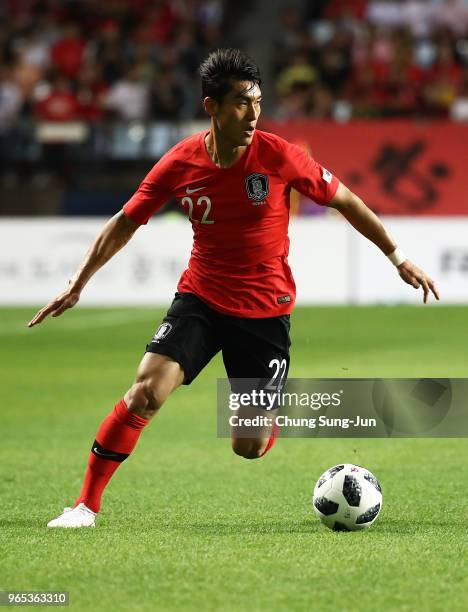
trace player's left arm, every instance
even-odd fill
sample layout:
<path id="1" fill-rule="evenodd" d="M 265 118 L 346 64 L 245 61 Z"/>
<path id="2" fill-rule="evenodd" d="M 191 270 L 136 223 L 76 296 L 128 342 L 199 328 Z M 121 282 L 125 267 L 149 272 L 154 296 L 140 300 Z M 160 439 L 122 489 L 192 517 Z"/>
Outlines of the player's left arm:
<path id="1" fill-rule="evenodd" d="M 439 294 L 432 279 L 422 270 L 416 266 L 402 254 L 381 221 L 374 212 L 367 207 L 361 199 L 344 185 L 340 182 L 336 194 L 328 205 L 339 211 L 355 229 L 379 247 L 384 254 L 396 265 L 400 276 L 404 281 L 417 289 L 422 287 L 424 293 L 423 300 L 426 304 L 430 291 L 439 301 Z"/>

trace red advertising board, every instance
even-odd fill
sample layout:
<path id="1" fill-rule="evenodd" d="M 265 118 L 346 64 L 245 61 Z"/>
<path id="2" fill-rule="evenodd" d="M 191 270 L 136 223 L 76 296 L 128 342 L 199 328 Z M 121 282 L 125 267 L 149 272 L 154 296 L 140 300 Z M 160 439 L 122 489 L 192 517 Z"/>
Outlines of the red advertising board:
<path id="1" fill-rule="evenodd" d="M 458 124 L 449 122 L 371 121 L 342 124 L 327 122 L 303 121 L 277 122 L 263 119 L 260 128 L 273 132 L 308 149 L 313 157 L 331 171 L 346 185 L 363 199 L 367 205 L 379 214 L 396 215 L 423 215 L 427 216 L 468 215 L 468 124 Z"/>

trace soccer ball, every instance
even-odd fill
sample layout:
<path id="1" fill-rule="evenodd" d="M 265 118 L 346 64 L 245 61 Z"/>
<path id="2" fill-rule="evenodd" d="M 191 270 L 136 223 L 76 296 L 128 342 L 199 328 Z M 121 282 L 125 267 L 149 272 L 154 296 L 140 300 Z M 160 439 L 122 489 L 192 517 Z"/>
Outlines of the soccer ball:
<path id="1" fill-rule="evenodd" d="M 382 492 L 380 483 L 372 473 L 363 467 L 351 464 L 341 464 L 328 469 L 318 480 L 313 493 L 313 507 L 315 512 L 326 526 L 336 531 L 354 531 L 370 527 L 376 521 L 382 506 Z"/>

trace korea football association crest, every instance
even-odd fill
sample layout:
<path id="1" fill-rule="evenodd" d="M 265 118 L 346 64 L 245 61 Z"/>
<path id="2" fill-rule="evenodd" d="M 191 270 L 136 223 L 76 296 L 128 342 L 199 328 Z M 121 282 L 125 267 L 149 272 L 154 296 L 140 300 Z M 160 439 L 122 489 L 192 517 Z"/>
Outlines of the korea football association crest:
<path id="1" fill-rule="evenodd" d="M 254 205 L 262 204 L 268 195 L 269 191 L 269 180 L 268 176 L 263 174 L 257 173 L 253 173 L 246 178 L 246 188 L 248 196 Z"/>
<path id="2" fill-rule="evenodd" d="M 159 343 L 159 342 L 163 340 L 168 336 L 172 329 L 172 325 L 169 323 L 165 322 L 161 324 L 153 338 L 153 342 Z"/>

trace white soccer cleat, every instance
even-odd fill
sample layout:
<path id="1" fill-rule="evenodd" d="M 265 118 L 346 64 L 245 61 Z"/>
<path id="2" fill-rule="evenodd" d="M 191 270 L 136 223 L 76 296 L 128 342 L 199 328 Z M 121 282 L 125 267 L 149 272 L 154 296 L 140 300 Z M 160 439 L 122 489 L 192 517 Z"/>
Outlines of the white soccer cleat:
<path id="1" fill-rule="evenodd" d="M 95 527 L 95 521 L 96 513 L 86 507 L 84 503 L 80 503 L 74 508 L 65 508 L 62 514 L 48 523 L 47 527 L 73 528 L 88 527 Z"/>

